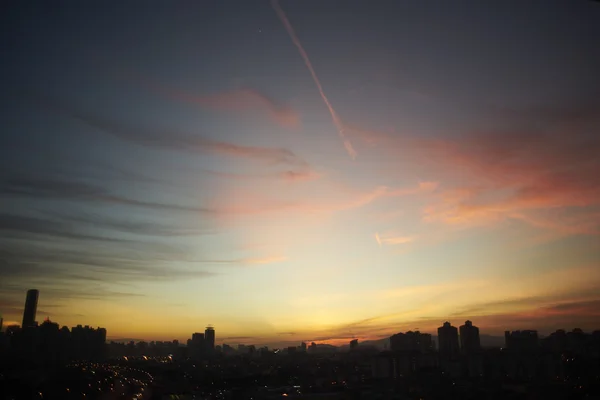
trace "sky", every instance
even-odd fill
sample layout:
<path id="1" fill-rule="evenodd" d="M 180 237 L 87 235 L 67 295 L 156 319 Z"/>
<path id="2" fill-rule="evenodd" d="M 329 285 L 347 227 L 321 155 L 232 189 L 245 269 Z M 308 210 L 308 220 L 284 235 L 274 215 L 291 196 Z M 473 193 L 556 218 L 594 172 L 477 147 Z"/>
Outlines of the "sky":
<path id="1" fill-rule="evenodd" d="M 0 311 L 6 324 L 21 322 L 27 288 L 40 289 L 37 321 L 48 318 L 64 326 L 87 325 L 106 327 L 110 339 L 185 340 L 211 323 L 216 329 L 218 343 L 347 343 L 351 338 L 376 339 L 413 328 L 432 333 L 447 319 L 457 326 L 470 318 L 483 334 L 497 335 L 506 330 L 600 329 L 600 3 L 582 0 L 422 1 L 224 1 L 160 2 L 14 2 L 2 8 L 0 78 Z"/>

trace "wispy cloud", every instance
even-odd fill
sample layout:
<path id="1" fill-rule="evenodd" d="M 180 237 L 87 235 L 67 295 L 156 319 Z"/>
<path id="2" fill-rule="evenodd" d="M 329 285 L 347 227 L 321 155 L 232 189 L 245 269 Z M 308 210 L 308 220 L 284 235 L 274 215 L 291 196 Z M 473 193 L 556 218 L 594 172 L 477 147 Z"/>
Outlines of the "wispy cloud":
<path id="1" fill-rule="evenodd" d="M 564 135 L 550 133 L 546 134 L 501 135 L 480 135 L 472 137 L 461 147 L 447 146 L 442 161 L 472 175 L 472 181 L 479 182 L 478 186 L 449 189 L 440 194 L 439 202 L 425 208 L 425 218 L 429 221 L 440 221 L 453 224 L 485 224 L 499 220 L 516 219 L 538 227 L 561 231 L 565 234 L 599 234 L 600 219 L 596 209 L 600 204 L 600 185 L 595 177 L 600 175 L 600 165 L 595 154 L 600 147 L 600 142 L 596 136 L 585 134 Z"/>
<path id="2" fill-rule="evenodd" d="M 273 121 L 282 126 L 290 128 L 297 127 L 300 122 L 300 117 L 298 113 L 288 105 L 283 104 L 268 96 L 264 93 L 254 88 L 244 87 L 228 91 L 209 94 L 198 94 L 172 87 L 149 78 L 141 76 L 139 72 L 125 74 L 122 70 L 120 76 L 124 76 L 130 81 L 141 85 L 146 89 L 172 100 L 195 105 L 205 108 L 221 111 L 228 111 L 240 113 L 258 111 L 263 111 Z"/>
<path id="3" fill-rule="evenodd" d="M 331 116 L 333 122 L 348 154 L 354 159 L 356 158 L 357 154 L 351 143 L 344 133 L 344 124 L 340 118 L 325 94 L 319 79 L 305 50 L 295 32 L 285 13 L 279 4 L 278 0 L 271 0 L 271 4 L 285 28 L 295 46 L 296 46 L 310 73 L 323 101 L 327 107 Z"/>
<path id="4" fill-rule="evenodd" d="M 226 156 L 246 158 L 273 164 L 284 164 L 303 168 L 307 167 L 307 162 L 288 149 L 242 145 L 210 139 L 196 133 L 187 133 L 168 129 L 162 130 L 148 127 L 136 126 L 78 109 L 72 106 L 67 106 L 61 102 L 38 96 L 28 96 L 29 100 L 48 110 L 61 115 L 75 119 L 89 126 L 116 137 L 140 145 L 177 151 L 182 151 L 194 153 L 212 153 Z"/>
<path id="5" fill-rule="evenodd" d="M 208 208 L 188 205 L 169 204 L 135 199 L 115 195 L 111 193 L 103 187 L 91 184 L 81 181 L 69 181 L 55 178 L 11 177 L 0 181 L 0 193 L 4 195 L 8 195 L 29 197 L 41 199 L 45 198 L 50 199 L 64 199 L 101 202 L 112 204 L 117 204 L 157 210 L 202 213 L 214 213 L 215 211 Z"/>
<path id="6" fill-rule="evenodd" d="M 241 265 L 260 265 L 276 263 L 284 262 L 288 259 L 286 256 L 269 256 L 254 258 L 225 259 L 211 259 L 201 260 L 202 263 L 211 264 Z"/>
<path id="7" fill-rule="evenodd" d="M 243 260 L 245 263 L 250 264 L 268 264 L 282 262 L 287 260 L 287 257 L 283 256 L 268 256 L 270 257 L 255 258 L 251 258 Z"/>
<path id="8" fill-rule="evenodd" d="M 49 280 L 53 282 L 79 281 L 102 282 L 116 283 L 121 282 L 132 282 L 202 278 L 214 276 L 214 272 L 205 270 L 197 267 L 196 263 L 201 260 L 183 252 L 176 253 L 159 244 L 153 245 L 156 250 L 152 251 L 152 243 L 140 247 L 127 242 L 120 246 L 114 246 L 107 249 L 96 248 L 93 253 L 71 248 L 66 244 L 57 248 L 51 248 L 39 243 L 30 243 L 26 246 L 20 245 L 0 248 L 0 276 L 10 277 L 12 281 L 18 281 L 26 279 L 30 282 L 44 283 Z M 148 248 L 146 253 L 138 252 L 139 248 Z"/>
<path id="9" fill-rule="evenodd" d="M 61 221 L 72 223 L 80 227 L 89 228 L 100 228 L 148 236 L 162 236 L 166 237 L 183 236 L 194 236 L 205 235 L 215 233 L 214 229 L 204 226 L 198 226 L 199 222 L 185 226 L 172 224 L 166 224 L 144 220 L 130 218 L 124 219 L 116 219 L 106 215 L 87 213 L 81 213 L 77 214 L 73 213 L 61 213 L 57 212 L 48 215 Z"/>
<path id="10" fill-rule="evenodd" d="M 375 233 L 375 238 L 379 246 L 381 247 L 385 244 L 386 245 L 392 245 L 405 244 L 413 242 L 416 238 L 413 236 L 397 236 L 388 234 L 384 235 L 380 235 L 379 233 Z"/>
<path id="11" fill-rule="evenodd" d="M 260 173 L 251 174 L 247 173 L 238 173 L 214 171 L 210 170 L 204 171 L 206 173 L 216 177 L 228 179 L 242 180 L 257 179 L 278 179 L 289 182 L 311 181 L 319 178 L 320 174 L 308 168 L 305 169 L 289 170 L 281 172 L 267 173 L 260 174 Z"/>

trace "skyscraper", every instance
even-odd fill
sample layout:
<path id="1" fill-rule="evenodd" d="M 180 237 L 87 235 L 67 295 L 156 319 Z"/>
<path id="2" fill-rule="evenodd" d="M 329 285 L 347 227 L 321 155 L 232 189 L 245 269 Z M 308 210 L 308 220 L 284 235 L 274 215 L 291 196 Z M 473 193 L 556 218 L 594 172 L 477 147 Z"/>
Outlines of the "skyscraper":
<path id="1" fill-rule="evenodd" d="M 39 293 L 39 291 L 35 289 L 31 289 L 27 291 L 24 313 L 23 314 L 22 328 L 34 326 L 35 322 Z"/>
<path id="2" fill-rule="evenodd" d="M 458 329 L 450 324 L 449 322 L 445 322 L 442 327 L 439 327 L 438 330 L 439 352 L 441 356 L 452 358 L 457 356 L 459 351 L 459 346 Z"/>
<path id="3" fill-rule="evenodd" d="M 473 326 L 471 321 L 467 320 L 464 325 L 460 326 L 459 330 L 460 332 L 460 336 L 461 350 L 463 354 L 469 355 L 477 352 L 480 348 L 480 344 L 479 327 Z"/>
<path id="4" fill-rule="evenodd" d="M 206 347 L 209 351 L 213 351 L 215 348 L 215 331 L 214 327 L 210 326 L 207 326 L 205 330 L 205 337 Z"/>

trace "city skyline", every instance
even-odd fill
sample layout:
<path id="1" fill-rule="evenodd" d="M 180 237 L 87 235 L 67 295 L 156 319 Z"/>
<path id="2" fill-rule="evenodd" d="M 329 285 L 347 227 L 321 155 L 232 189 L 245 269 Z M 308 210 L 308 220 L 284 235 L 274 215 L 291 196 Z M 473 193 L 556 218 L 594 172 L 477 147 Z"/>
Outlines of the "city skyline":
<path id="1" fill-rule="evenodd" d="M 484 347 L 493 348 L 498 347 L 498 339 L 503 337 L 483 334 L 490 342 L 485 344 L 481 344 L 479 328 L 473 324 L 471 320 L 466 320 L 463 325 L 458 328 L 447 321 L 437 328 L 437 335 L 416 329 L 398 333 L 396 327 L 387 327 L 391 334 L 368 339 L 366 343 L 370 345 L 379 342 L 376 347 L 404 349 L 417 349 L 421 351 L 435 350 L 436 346 L 440 354 L 444 354 L 454 357 L 460 352 L 467 355 Z M 216 344 L 220 345 L 237 344 L 241 346 L 250 345 L 267 345 L 284 348 L 288 347 L 295 341 L 269 342 L 261 341 L 261 338 L 245 336 L 225 337 L 221 340 L 216 340 L 215 327 L 209 324 L 205 329 L 204 333 L 194 332 L 187 339 L 187 347 L 191 346 L 199 352 L 213 352 Z M 57 329 L 61 326 L 47 316 L 41 325 L 35 318 L 39 293 L 38 289 L 29 289 L 26 294 L 25 306 L 23 310 L 23 324 L 10 323 L 4 328 L 0 322 L 0 333 L 7 329 L 12 331 L 42 326 L 46 323 L 56 325 Z M 144 343 L 182 343 L 186 341 L 179 338 L 161 339 L 120 338 L 107 336 L 104 328 L 96 328 L 104 332 L 104 338 L 110 342 L 121 343 L 133 342 Z M 349 345 L 351 350 L 359 344 L 359 339 L 354 335 L 350 337 L 338 338 L 335 342 L 335 346 L 343 346 L 348 345 L 347 339 L 351 339 Z M 301 351 L 306 351 L 307 342 L 331 345 L 331 339 L 316 338 L 301 341 Z M 535 335 L 535 341 L 539 340 L 537 330 L 524 329 L 511 332 L 514 334 Z M 78 324 L 73 329 L 89 328 L 93 329 L 93 324 L 87 325 Z M 507 346 L 511 330 L 503 331 L 505 342 Z M 563 333 L 570 330 L 560 328 L 548 333 L 552 336 L 559 331 Z M 573 332 L 582 330 L 579 328 L 573 328 Z M 432 341 L 432 337 L 437 337 L 437 341 Z M 549 336 L 542 333 L 541 338 Z M 64 324 L 62 329 L 69 328 Z M 382 343 L 381 339 L 388 339 Z"/>
<path id="2" fill-rule="evenodd" d="M 456 5 L 441 1 L 409 2 L 299 2 L 280 0 L 237 4 L 127 5 L 11 6 L 1 18 L 8 34 L 0 43 L 7 62 L 1 64 L 0 203 L 0 315 L 5 326 L 23 321 L 24 294 L 32 287 L 38 288 L 37 319 L 49 317 L 71 327 L 84 322 L 107 328 L 109 337 L 182 341 L 212 323 L 218 331 L 216 342 L 269 344 L 311 342 L 337 344 L 381 338 L 412 329 L 434 334 L 444 321 L 474 321 L 482 335 L 502 336 L 505 330 L 537 329 L 541 334 L 576 327 L 589 331 L 599 329 L 600 309 L 600 161 L 600 82 L 599 9 L 597 2 L 497 2 L 496 8 L 474 2 Z"/>

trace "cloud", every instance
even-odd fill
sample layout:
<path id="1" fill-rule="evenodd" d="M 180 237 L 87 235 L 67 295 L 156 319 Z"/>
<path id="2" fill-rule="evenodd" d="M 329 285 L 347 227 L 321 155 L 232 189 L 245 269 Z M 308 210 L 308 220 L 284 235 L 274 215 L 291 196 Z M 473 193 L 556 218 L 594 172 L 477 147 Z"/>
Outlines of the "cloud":
<path id="1" fill-rule="evenodd" d="M 104 283 L 137 282 L 209 278 L 217 273 L 197 268 L 190 259 L 183 254 L 179 255 L 161 252 L 157 250 L 143 254 L 136 252 L 134 248 L 114 247 L 108 249 L 89 252 L 81 250 L 46 248 L 38 245 L 4 247 L 0 249 L 0 276 L 13 282 L 20 281 L 26 281 L 31 284 L 35 283 L 40 284 L 47 282 L 77 282 Z M 180 264 L 188 260 L 186 265 Z M 175 265 L 173 261 L 180 261 Z"/>
<path id="2" fill-rule="evenodd" d="M 540 311 L 543 314 L 555 316 L 571 315 L 575 314 L 578 315 L 582 315 L 600 317 L 600 299 L 594 299 L 594 300 L 570 302 L 563 303 L 542 307 Z"/>
<path id="3" fill-rule="evenodd" d="M 377 233 L 376 233 L 375 237 L 380 247 L 384 244 L 391 245 L 405 244 L 413 242 L 416 238 L 413 236 L 382 236 Z"/>
<path id="4" fill-rule="evenodd" d="M 254 337 L 250 336 L 226 336 L 218 339 L 221 340 L 245 340 L 254 339 Z"/>
<path id="5" fill-rule="evenodd" d="M 279 174 L 281 178 L 287 181 L 293 182 L 298 181 L 305 181 L 317 179 L 320 176 L 316 172 L 311 170 L 299 171 L 288 170 Z"/>
<path id="6" fill-rule="evenodd" d="M 112 136 L 143 146 L 194 153 L 207 153 L 255 160 L 271 164 L 284 164 L 303 168 L 307 167 L 307 162 L 286 148 L 277 148 L 241 145 L 211 139 L 200 135 L 171 130 L 161 130 L 148 127 L 133 126 L 126 123 L 81 110 L 52 99 L 48 99 L 38 95 L 27 98 L 39 106 L 56 114 L 72 118 Z"/>
<path id="7" fill-rule="evenodd" d="M 94 235 L 77 230 L 73 225 L 62 222 L 28 216 L 24 216 L 0 213 L 0 232 L 2 236 L 25 237 L 29 235 L 40 235 L 80 241 L 84 241 L 117 242 L 121 240 L 106 236 Z"/>
<path id="8" fill-rule="evenodd" d="M 204 172 L 213 176 L 221 178 L 238 180 L 259 179 L 278 179 L 289 182 L 295 182 L 315 180 L 321 176 L 318 173 L 308 168 L 305 169 L 289 170 L 281 172 L 271 173 L 257 174 L 235 173 L 206 170 Z"/>
<path id="9" fill-rule="evenodd" d="M 162 203 L 133 199 L 119 196 L 111 194 L 108 190 L 102 187 L 80 181 L 58 179 L 54 178 L 10 177 L 0 181 L 0 194 L 38 198 L 76 200 L 84 200 L 139 207 L 157 210 L 188 212 L 209 214 L 215 212 L 215 210 L 201 207 Z"/>
<path id="10" fill-rule="evenodd" d="M 572 235 L 600 235 L 600 181 L 595 177 L 600 176 L 600 162 L 597 155 L 600 150 L 600 136 L 594 133 L 600 129 L 600 103 L 596 92 L 573 100 L 563 100 L 562 104 L 533 106 L 524 108 L 479 107 L 481 113 L 489 117 L 499 127 L 484 131 L 469 131 L 453 137 L 430 137 L 418 134 L 377 132 L 357 127 L 348 127 L 347 131 L 369 144 L 385 143 L 378 151 L 388 153 L 402 163 L 402 168 L 435 176 L 444 184 L 432 190 L 434 201 L 423 207 L 423 221 L 431 223 L 441 223 L 458 227 L 495 226 L 498 222 L 517 221 L 538 228 L 542 233 L 534 240 L 546 240 Z"/>
<path id="11" fill-rule="evenodd" d="M 378 186 L 369 190 L 357 190 L 342 186 L 330 185 L 327 193 L 318 197 L 313 197 L 308 200 L 276 200 L 257 197 L 255 192 L 225 196 L 213 207 L 209 207 L 223 216 L 236 216 L 242 214 L 258 214 L 262 213 L 291 212 L 307 214 L 332 213 L 345 211 L 360 208 L 370 204 L 379 199 L 424 194 L 428 194 L 434 185 L 429 183 L 421 183 L 414 187 L 395 189 L 384 186 Z"/>
<path id="12" fill-rule="evenodd" d="M 256 258 L 252 258 L 243 260 L 244 263 L 251 264 L 268 264 L 282 262 L 287 260 L 287 257 L 283 256 L 269 256 L 271 257 Z"/>
<path id="13" fill-rule="evenodd" d="M 203 95 L 195 94 L 160 83 L 147 77 L 141 76 L 139 72 L 123 74 L 122 70 L 120 76 L 125 76 L 129 81 L 140 85 L 144 88 L 172 100 L 195 105 L 213 110 L 222 111 L 227 111 L 239 113 L 260 111 L 265 112 L 268 117 L 274 122 L 284 127 L 293 128 L 298 126 L 300 122 L 300 116 L 296 111 L 287 105 L 281 103 L 254 88 L 244 87 L 228 91 Z"/>
<path id="14" fill-rule="evenodd" d="M 327 107 L 335 126 L 347 152 L 353 160 L 356 158 L 357 154 L 348 138 L 346 136 L 344 132 L 345 129 L 344 124 L 340 118 L 325 94 L 319 79 L 305 50 L 302 45 L 286 15 L 282 8 L 280 6 L 278 0 L 271 0 L 271 4 L 276 13 L 284 26 L 292 41 L 297 48 L 309 71 L 323 101 Z"/>
<path id="15" fill-rule="evenodd" d="M 216 233 L 213 229 L 194 226 L 184 226 L 164 224 L 155 222 L 130 219 L 117 219 L 104 215 L 88 213 L 77 214 L 71 213 L 53 213 L 49 215 L 54 219 L 61 221 L 66 221 L 87 228 L 99 228 L 142 235 L 151 236 L 162 236 L 166 237 L 179 236 L 196 236 Z M 199 224 L 196 221 L 194 225 Z"/>
<path id="16" fill-rule="evenodd" d="M 287 260 L 288 258 L 284 256 L 265 256 L 267 257 L 253 258 L 249 258 L 233 259 L 229 260 L 225 259 L 212 259 L 202 260 L 199 262 L 210 264 L 219 264 L 242 265 L 260 265 L 276 263 L 283 262 Z"/>
<path id="17" fill-rule="evenodd" d="M 54 285 L 50 286 L 47 282 L 37 286 L 41 293 L 40 298 L 39 305 L 45 308 L 45 301 L 59 301 L 69 299 L 96 300 L 103 300 L 117 302 L 127 299 L 145 297 L 145 295 L 140 293 L 117 291 L 108 289 L 99 284 L 94 284 L 85 286 L 63 285 Z M 19 315 L 23 310 L 25 292 L 32 286 L 18 284 L 2 285 L 2 297 L 0 297 L 0 305 L 5 304 L 19 304 L 19 309 L 15 310 Z M 14 299 L 22 299 L 23 302 Z"/>
<path id="18" fill-rule="evenodd" d="M 425 221 L 467 226 L 489 225 L 500 221 L 517 220 L 538 228 L 554 231 L 558 236 L 577 234 L 600 234 L 600 184 L 596 177 L 600 175 L 600 163 L 596 155 L 600 148 L 600 140 L 597 135 L 575 132 L 568 135 L 550 132 L 546 133 L 494 134 L 480 134 L 467 136 L 461 143 L 449 142 L 442 146 L 429 147 L 426 142 L 421 150 L 431 152 L 430 157 L 436 159 L 439 166 L 450 179 L 459 179 L 467 183 L 460 187 L 448 187 L 437 193 L 437 201 L 426 206 L 423 215 Z"/>

